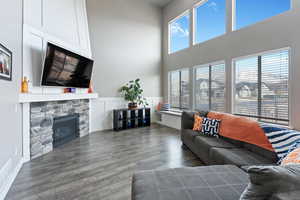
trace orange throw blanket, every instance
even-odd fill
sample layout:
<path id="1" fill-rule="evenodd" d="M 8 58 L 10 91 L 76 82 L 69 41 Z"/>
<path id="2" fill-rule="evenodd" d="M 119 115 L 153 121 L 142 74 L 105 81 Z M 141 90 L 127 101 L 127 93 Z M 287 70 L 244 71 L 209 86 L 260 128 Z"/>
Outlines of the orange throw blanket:
<path id="1" fill-rule="evenodd" d="M 236 140 L 256 145 L 270 151 L 274 151 L 274 150 L 263 130 L 260 126 L 259 123 L 253 120 L 248 119 L 244 117 L 241 117 L 229 114 L 214 112 L 209 112 L 208 117 L 209 118 L 221 120 L 220 133 L 221 136 L 235 140 Z"/>

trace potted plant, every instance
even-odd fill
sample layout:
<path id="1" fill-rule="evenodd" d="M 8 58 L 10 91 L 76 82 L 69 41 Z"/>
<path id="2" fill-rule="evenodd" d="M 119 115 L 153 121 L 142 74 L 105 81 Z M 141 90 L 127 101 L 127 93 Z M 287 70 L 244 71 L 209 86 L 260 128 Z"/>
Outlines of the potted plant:
<path id="1" fill-rule="evenodd" d="M 120 92 L 126 101 L 129 101 L 128 108 L 131 109 L 135 109 L 139 106 L 138 105 L 148 106 L 149 105 L 146 100 L 147 99 L 143 97 L 143 89 L 141 88 L 140 79 L 135 79 L 137 80 L 133 80 L 128 83 L 120 88 Z"/>

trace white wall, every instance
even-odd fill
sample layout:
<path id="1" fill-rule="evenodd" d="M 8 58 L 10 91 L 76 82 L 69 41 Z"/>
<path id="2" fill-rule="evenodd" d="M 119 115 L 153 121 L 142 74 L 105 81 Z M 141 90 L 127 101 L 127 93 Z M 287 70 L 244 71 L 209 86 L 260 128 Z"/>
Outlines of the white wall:
<path id="1" fill-rule="evenodd" d="M 291 126 L 300 129 L 300 85 L 298 80 L 300 79 L 300 33 L 300 1 L 296 0 L 292 0 L 293 8 L 292 10 L 259 23 L 236 31 L 231 31 L 232 23 L 232 0 L 227 0 L 227 27 L 227 34 L 222 36 L 194 46 L 176 53 L 168 55 L 168 22 L 186 10 L 192 8 L 195 3 L 199 2 L 199 0 L 175 0 L 163 9 L 163 25 L 164 29 L 163 38 L 163 89 L 164 97 L 168 97 L 168 71 L 183 68 L 190 68 L 194 66 L 217 61 L 225 60 L 227 73 L 226 74 L 227 86 L 226 103 L 228 112 L 231 112 L 231 87 L 232 75 L 231 64 L 233 58 L 254 54 L 270 50 L 279 49 L 285 47 L 291 47 L 291 80 L 290 84 L 291 112 Z"/>
<path id="2" fill-rule="evenodd" d="M 136 0 L 88 0 L 87 4 L 89 24 L 91 35 L 91 43 L 93 54 L 95 59 L 94 82 L 94 86 L 97 92 L 103 97 L 115 97 L 119 96 L 118 89 L 125 83 L 133 79 L 141 78 L 145 89 L 145 96 L 157 97 L 161 96 L 161 50 L 162 28 L 161 24 L 162 14 L 162 10 L 146 1 Z"/>
<path id="3" fill-rule="evenodd" d="M 100 94 L 100 99 L 92 101 L 92 131 L 94 131 L 112 128 L 112 110 L 118 108 L 127 106 L 127 102 L 123 101 L 120 97 L 118 90 L 122 85 L 129 81 L 137 78 L 141 79 L 144 90 L 144 96 L 149 97 L 149 103 L 154 107 L 161 99 L 161 92 L 162 30 L 162 10 L 146 1 L 136 0 L 87 0 L 88 17 L 91 36 L 91 42 L 92 50 L 95 61 L 93 83 L 96 92 Z"/>
<path id="4" fill-rule="evenodd" d="M 20 89 L 20 81 L 22 65 L 22 1 L 18 0 L 10 0 L 1 3 L 3 4 L 0 14 L 1 21 L 0 22 L 1 29 L 0 34 L 0 43 L 5 46 L 13 52 L 13 72 L 12 81 L 8 81 L 0 80 L 0 124 L 1 128 L 0 137 L 0 199 L 3 199 L 13 179 L 21 165 L 22 151 L 22 141 L 21 110 L 18 101 L 18 97 Z"/>
<path id="5" fill-rule="evenodd" d="M 24 0 L 24 57 L 23 76 L 27 76 L 30 81 L 30 91 L 34 93 L 61 93 L 63 89 L 51 88 L 44 88 L 40 87 L 40 80 L 42 71 L 43 53 L 45 52 L 47 41 L 51 42 L 63 47 L 71 50 L 87 57 L 92 57 L 90 46 L 88 23 L 87 24 L 86 1 L 84 0 Z"/>

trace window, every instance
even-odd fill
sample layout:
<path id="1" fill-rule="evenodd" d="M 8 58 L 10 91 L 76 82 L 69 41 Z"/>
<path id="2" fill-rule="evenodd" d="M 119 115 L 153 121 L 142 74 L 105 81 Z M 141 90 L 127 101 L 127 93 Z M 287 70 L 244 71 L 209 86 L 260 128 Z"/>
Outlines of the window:
<path id="1" fill-rule="evenodd" d="M 225 66 L 224 62 L 219 64 L 209 65 L 200 66 L 196 68 L 195 73 L 195 109 L 200 110 L 208 111 L 212 110 L 214 111 L 225 112 Z"/>
<path id="2" fill-rule="evenodd" d="M 203 42 L 209 40 L 226 33 L 226 0 L 208 0 L 203 3 L 202 3 L 196 7 L 195 7 L 194 11 L 195 29 L 195 35 L 194 42 L 195 44 Z"/>
<path id="3" fill-rule="evenodd" d="M 289 97 L 288 93 L 289 71 L 289 50 L 280 50 L 280 51 L 238 60 L 235 61 L 235 84 L 234 93 L 235 97 L 234 108 L 234 113 L 239 115 L 257 118 L 262 121 L 275 123 L 288 124 L 289 118 Z"/>
<path id="4" fill-rule="evenodd" d="M 235 30 L 251 25 L 269 18 L 284 12 L 290 10 L 291 6 L 291 0 L 235 0 L 235 12 L 236 10 L 235 19 L 236 23 L 235 24 Z"/>
<path id="5" fill-rule="evenodd" d="M 172 108 L 185 109 L 189 109 L 190 107 L 190 90 L 189 71 L 190 70 L 186 69 L 184 70 L 174 71 L 169 73 L 170 78 L 169 79 L 170 95 L 169 93 L 170 103 Z"/>
<path id="6" fill-rule="evenodd" d="M 189 33 L 190 21 L 189 17 L 190 13 L 189 12 L 185 12 L 185 13 L 169 23 L 169 53 L 173 53 L 178 51 L 189 47 L 190 39 Z"/>

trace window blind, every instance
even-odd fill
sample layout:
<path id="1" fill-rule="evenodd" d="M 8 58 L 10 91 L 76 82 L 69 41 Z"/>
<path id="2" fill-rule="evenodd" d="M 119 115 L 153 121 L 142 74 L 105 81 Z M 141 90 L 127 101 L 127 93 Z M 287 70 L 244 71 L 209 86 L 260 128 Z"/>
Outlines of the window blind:
<path id="1" fill-rule="evenodd" d="M 189 109 L 190 107 L 190 88 L 189 73 L 189 69 L 185 69 L 187 70 L 182 70 L 170 72 L 170 79 L 169 83 L 170 91 L 169 98 L 170 96 L 170 103 L 172 108 L 185 109 Z"/>
<path id="2" fill-rule="evenodd" d="M 276 52 L 257 56 L 245 59 L 235 61 L 235 94 L 234 110 L 235 114 L 248 116 L 250 117 L 259 119 L 260 121 L 276 123 L 287 124 L 289 120 L 289 99 L 288 91 L 289 69 L 289 50 L 283 50 Z"/>
<path id="3" fill-rule="evenodd" d="M 189 74 L 189 70 L 182 70 L 181 73 L 181 86 L 180 84 L 181 90 L 181 109 L 186 109 L 190 108 L 190 87 Z"/>
<path id="4" fill-rule="evenodd" d="M 176 72 L 170 72 L 170 101 L 171 107 L 178 108 L 180 107 L 180 76 L 180 72 L 178 71 L 174 71 Z"/>
<path id="5" fill-rule="evenodd" d="M 282 120 L 289 120 L 289 99 L 288 92 L 289 70 L 289 54 L 287 50 L 285 51 L 281 51 L 277 53 L 268 54 L 261 56 L 261 83 L 262 81 L 261 88 L 261 111 L 260 116 L 267 118 L 274 118 L 279 120 L 272 120 L 275 122 Z"/>
<path id="6" fill-rule="evenodd" d="M 212 65 L 211 68 L 211 106 L 210 110 L 221 112 L 224 112 L 225 110 L 225 64 L 219 64 L 217 65 Z"/>
<path id="7" fill-rule="evenodd" d="M 219 64 L 215 65 L 211 65 L 203 66 L 196 68 L 195 93 L 195 108 L 199 110 L 211 110 L 215 111 L 224 112 L 225 110 L 225 64 Z"/>
<path id="8" fill-rule="evenodd" d="M 198 110 L 209 110 L 209 70 L 209 66 L 204 66 L 206 67 L 200 67 L 196 69 L 195 91 L 195 108 Z"/>

